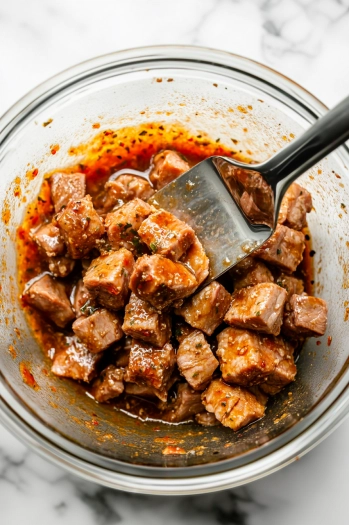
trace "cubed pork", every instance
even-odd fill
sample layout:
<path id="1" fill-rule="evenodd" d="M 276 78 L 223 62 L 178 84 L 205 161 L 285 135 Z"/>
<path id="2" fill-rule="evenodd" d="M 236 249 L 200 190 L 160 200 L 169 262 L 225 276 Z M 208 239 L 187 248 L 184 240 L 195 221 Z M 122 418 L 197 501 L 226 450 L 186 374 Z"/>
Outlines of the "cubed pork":
<path id="1" fill-rule="evenodd" d="M 91 295 L 84 284 L 81 278 L 73 289 L 70 299 L 74 310 L 77 318 L 82 315 L 89 315 L 95 311 L 95 304 L 93 299 Z"/>
<path id="2" fill-rule="evenodd" d="M 146 179 L 139 176 L 128 174 L 118 176 L 115 180 L 111 180 L 106 183 L 105 186 L 106 197 L 104 205 L 104 210 L 109 211 L 127 202 L 137 198 L 141 199 L 144 201 L 148 200 L 154 193 L 154 190 Z"/>
<path id="3" fill-rule="evenodd" d="M 215 426 L 219 425 L 219 422 L 213 413 L 210 413 L 206 411 L 195 415 L 195 421 L 199 424 L 203 426 Z"/>
<path id="4" fill-rule="evenodd" d="M 275 335 L 280 334 L 283 317 L 283 312 L 287 294 L 284 289 L 273 283 L 263 283 L 253 286 L 240 289 L 233 293 L 230 307 L 224 318 L 225 322 L 230 325 Z"/>
<path id="5" fill-rule="evenodd" d="M 108 236 L 109 243 L 113 249 L 117 249 L 124 247 L 132 251 L 138 253 L 141 243 L 138 232 L 143 221 L 149 216 L 153 209 L 145 202 L 138 198 L 137 198 L 128 202 L 113 212 L 108 214 L 105 220 L 105 224 Z"/>
<path id="6" fill-rule="evenodd" d="M 192 271 L 195 276 L 196 280 L 199 285 L 204 282 L 209 274 L 209 260 L 205 253 L 202 245 L 196 236 L 194 241 L 189 248 L 186 253 L 182 256 L 181 261 L 184 264 Z"/>
<path id="7" fill-rule="evenodd" d="M 68 205 L 71 200 L 79 200 L 86 196 L 86 179 L 84 174 L 80 173 L 74 173 L 70 174 L 62 173 L 55 173 L 50 177 L 51 189 L 51 196 L 54 206 L 56 212 L 58 212 L 64 207 Z"/>
<path id="8" fill-rule="evenodd" d="M 169 340 L 171 336 L 171 319 L 169 315 L 165 313 L 160 313 L 152 306 L 147 302 L 141 299 L 132 292 L 129 303 L 126 305 L 124 321 L 122 328 L 126 334 L 136 339 L 140 339 L 148 343 L 158 347 L 163 347 Z"/>
<path id="9" fill-rule="evenodd" d="M 171 423 L 194 420 L 195 416 L 205 410 L 201 400 L 201 392 L 193 389 L 186 383 L 179 383 L 177 389 L 176 396 L 173 402 L 169 404 L 163 412 L 162 419 Z"/>
<path id="10" fill-rule="evenodd" d="M 275 354 L 275 361 L 276 365 L 273 371 L 268 376 L 265 381 L 259 385 L 260 389 L 267 394 L 274 395 L 279 392 L 285 386 L 295 380 L 297 369 L 294 360 L 294 349 L 295 345 L 291 342 L 278 337 L 279 338 L 264 338 L 263 343 L 265 346 L 269 345 L 269 349 Z"/>
<path id="11" fill-rule="evenodd" d="M 92 388 L 92 395 L 98 402 L 103 403 L 118 396 L 122 394 L 124 390 L 124 385 L 123 380 L 124 374 L 124 370 L 120 368 L 116 368 L 114 365 L 110 365 L 103 370 L 99 376 L 94 382 Z"/>
<path id="12" fill-rule="evenodd" d="M 208 412 L 214 413 L 216 418 L 225 426 L 231 428 L 235 431 L 262 417 L 265 412 L 265 408 L 250 391 L 242 387 L 228 385 L 220 379 L 212 381 L 212 382 L 202 395 L 203 404 Z"/>
<path id="13" fill-rule="evenodd" d="M 41 311 L 58 326 L 62 328 L 64 327 L 75 318 L 69 299 L 68 299 L 64 285 L 46 273 L 27 288 L 23 296 L 27 303 Z"/>
<path id="14" fill-rule="evenodd" d="M 285 310 L 284 316 L 283 333 L 291 337 L 315 337 L 324 335 L 327 324 L 327 314 L 328 310 L 326 301 L 320 298 L 304 295 L 293 294 L 290 299 Z"/>
<path id="15" fill-rule="evenodd" d="M 91 353 L 85 346 L 74 337 L 68 339 L 68 346 L 65 348 L 60 350 L 55 354 L 51 370 L 56 375 L 62 377 L 66 377 L 86 382 L 90 382 L 97 374 L 97 365 L 101 358 L 102 354 Z"/>
<path id="16" fill-rule="evenodd" d="M 65 245 L 62 237 L 61 237 L 59 228 L 51 223 L 45 224 L 39 227 L 32 235 L 33 240 L 36 242 L 44 254 L 48 257 L 53 257 L 61 255 L 65 252 Z"/>
<path id="17" fill-rule="evenodd" d="M 302 259 L 305 246 L 305 238 L 302 232 L 291 229 L 286 226 L 278 224 L 274 233 L 263 245 L 263 246 L 254 252 L 253 256 L 260 258 L 273 265 L 277 266 L 286 271 L 294 272 L 298 266 Z"/>
<path id="18" fill-rule="evenodd" d="M 196 330 L 186 337 L 180 344 L 177 353 L 177 364 L 180 372 L 194 390 L 203 390 L 211 380 L 214 372 L 219 364 L 212 352 L 210 346 L 207 342 L 202 332 Z"/>
<path id="19" fill-rule="evenodd" d="M 231 296 L 223 286 L 215 280 L 213 282 L 185 301 L 183 305 L 175 310 L 176 314 L 182 316 L 187 323 L 193 327 L 203 331 L 210 336 L 218 326 L 222 323 L 223 319 L 229 308 L 231 300 Z"/>
<path id="20" fill-rule="evenodd" d="M 246 287 L 251 286 L 262 283 L 273 283 L 274 279 L 271 272 L 263 262 L 252 258 L 251 256 L 246 259 L 250 259 L 252 264 L 250 266 L 247 271 L 236 272 L 234 276 L 234 289 L 239 290 Z"/>
<path id="21" fill-rule="evenodd" d="M 176 262 L 188 249 L 195 239 L 195 235 L 194 231 L 190 226 L 178 219 L 172 214 L 163 210 L 161 210 L 150 215 L 142 224 L 138 232 L 141 239 L 150 249 L 154 253 L 166 256 Z"/>
<path id="22" fill-rule="evenodd" d="M 177 318 L 179 319 L 176 319 L 175 328 L 174 334 L 177 341 L 180 343 L 189 335 L 195 331 L 195 329 L 186 323 L 181 319 Z"/>
<path id="23" fill-rule="evenodd" d="M 132 253 L 123 248 L 118 251 L 105 255 L 93 260 L 83 279 L 84 284 L 92 296 L 98 303 L 107 308 L 114 310 L 118 310 L 124 307 L 127 301 L 129 294 L 129 280 L 134 267 L 134 259 Z"/>
<path id="24" fill-rule="evenodd" d="M 120 340 L 123 336 L 123 332 L 121 328 L 122 321 L 118 315 L 105 309 L 96 310 L 92 315 L 78 317 L 73 324 L 72 328 L 75 334 L 79 339 L 91 352 L 96 353 L 103 351 L 112 344 Z"/>
<path id="25" fill-rule="evenodd" d="M 75 266 L 75 261 L 69 257 L 63 256 L 59 256 L 55 257 L 49 257 L 48 261 L 49 271 L 56 277 L 64 278 L 68 276 L 73 270 Z"/>
<path id="26" fill-rule="evenodd" d="M 287 293 L 287 300 L 289 300 L 293 294 L 301 295 L 304 291 L 304 284 L 301 279 L 294 276 L 289 275 L 285 273 L 281 272 L 275 280 L 277 285 L 285 289 Z"/>
<path id="27" fill-rule="evenodd" d="M 306 214 L 312 210 L 312 198 L 310 193 L 304 188 L 296 183 L 293 183 L 287 191 L 282 201 L 282 202 L 278 219 L 278 223 L 283 224 L 295 230 L 302 230 L 306 225 Z"/>
<path id="28" fill-rule="evenodd" d="M 101 238 L 104 233 L 104 226 L 101 218 L 94 209 L 90 195 L 78 200 L 71 200 L 67 205 L 56 217 L 56 221 L 67 248 L 69 256 L 74 259 L 78 259 L 86 257 L 95 246 L 97 240 Z"/>
<path id="29" fill-rule="evenodd" d="M 177 152 L 170 150 L 164 150 L 155 155 L 153 159 L 153 166 L 149 177 L 150 180 L 157 190 L 159 190 L 171 182 L 190 169 L 189 165 Z"/>
<path id="30" fill-rule="evenodd" d="M 182 299 L 192 294 L 195 290 L 197 286 L 197 281 L 193 275 L 183 264 L 172 261 L 160 255 L 144 255 L 137 260 L 130 281 L 130 288 L 138 297 L 150 303 L 156 308 L 160 310 L 168 306 L 176 300 Z"/>

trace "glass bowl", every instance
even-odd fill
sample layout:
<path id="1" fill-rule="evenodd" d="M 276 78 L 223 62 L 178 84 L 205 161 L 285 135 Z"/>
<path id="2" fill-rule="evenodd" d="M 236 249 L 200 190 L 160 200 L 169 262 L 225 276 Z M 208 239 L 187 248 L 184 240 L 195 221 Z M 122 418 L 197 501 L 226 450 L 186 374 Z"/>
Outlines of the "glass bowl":
<path id="1" fill-rule="evenodd" d="M 197 47 L 165 46 L 129 50 L 97 58 L 74 67 L 49 80 L 31 92 L 8 111 L 0 120 L 0 189 L 1 203 L 0 244 L 1 286 L 0 317 L 1 335 L 0 420 L 17 436 L 39 453 L 75 473 L 101 484 L 128 491 L 158 494 L 186 494 L 217 490 L 240 485 L 271 473 L 308 451 L 338 425 L 348 411 L 348 371 L 349 305 L 348 300 L 349 214 L 349 151 L 345 145 L 302 177 L 301 183 L 313 194 L 314 209 L 308 217 L 315 257 L 315 293 L 329 302 L 329 319 L 327 332 L 323 338 L 308 340 L 299 358 L 297 380 L 270 402 L 264 419 L 236 433 L 224 427 L 200 427 L 191 423 L 173 426 L 151 421 L 143 423 L 123 413 L 95 403 L 78 384 L 52 376 L 48 371 L 51 365 L 43 356 L 28 327 L 20 306 L 16 272 L 15 233 L 24 216 L 26 206 L 37 194 L 44 174 L 54 168 L 75 163 L 78 159 L 69 155 L 69 147 L 90 141 L 97 132 L 150 122 L 177 123 L 196 133 L 204 133 L 240 150 L 243 155 L 258 161 L 264 160 L 316 120 L 327 109 L 317 99 L 290 80 L 268 68 L 245 58 L 219 51 Z M 19 369 L 28 362 L 38 387 L 34 389 L 24 382 Z M 186 453 L 178 456 L 162 454 L 168 442 L 178 444 Z M 52 144 L 61 146 L 55 156 L 51 154 Z M 101 125 L 97 131 L 92 125 L 97 122 Z"/>

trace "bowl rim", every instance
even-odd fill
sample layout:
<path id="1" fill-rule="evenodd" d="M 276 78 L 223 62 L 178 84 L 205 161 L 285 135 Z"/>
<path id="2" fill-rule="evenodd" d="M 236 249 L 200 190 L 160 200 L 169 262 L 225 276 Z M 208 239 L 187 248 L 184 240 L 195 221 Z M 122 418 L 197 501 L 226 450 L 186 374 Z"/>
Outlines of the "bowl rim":
<path id="1" fill-rule="evenodd" d="M 284 441 L 280 447 L 242 466 L 217 472 L 200 475 L 201 467 L 182 467 L 188 473 L 182 477 L 152 477 L 144 476 L 144 472 L 149 472 L 155 467 L 145 467 L 135 470 L 136 475 L 107 469 L 93 464 L 66 451 L 48 438 L 16 412 L 5 399 L 9 397 L 5 387 L 6 380 L 0 371 L 0 409 L 1 421 L 18 437 L 41 455 L 77 474 L 92 481 L 117 489 L 150 494 L 191 494 L 223 489 L 243 484 L 264 476 L 282 467 L 307 452 L 328 435 L 349 414 L 349 389 L 344 376 L 338 380 L 328 406 L 321 411 L 321 403 L 327 396 L 321 398 L 307 416 L 307 424 L 302 421 L 285 431 L 290 439 Z M 298 105 L 303 106 L 307 113 L 316 119 L 327 110 L 326 106 L 310 93 L 288 77 L 261 63 L 229 52 L 198 46 L 166 45 L 134 48 L 103 55 L 75 65 L 52 77 L 30 91 L 4 113 L 0 119 L 0 149 L 17 125 L 46 100 L 50 99 L 57 93 L 80 79 L 120 64 L 147 60 L 183 59 L 191 63 L 199 62 L 239 70 L 272 86 L 279 91 L 284 92 L 287 99 L 295 99 Z M 348 161 L 349 150 L 345 145 L 340 149 Z M 292 432 L 295 426 L 298 430 L 292 438 Z M 262 444 L 264 450 L 269 448 Z M 311 412 L 313 418 L 308 418 Z"/>

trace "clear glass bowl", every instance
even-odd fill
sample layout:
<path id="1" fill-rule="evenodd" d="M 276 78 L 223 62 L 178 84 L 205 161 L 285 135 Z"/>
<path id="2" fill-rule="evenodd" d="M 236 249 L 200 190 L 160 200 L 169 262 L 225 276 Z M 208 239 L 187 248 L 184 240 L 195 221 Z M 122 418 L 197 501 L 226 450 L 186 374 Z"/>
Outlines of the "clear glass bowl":
<path id="1" fill-rule="evenodd" d="M 327 334 L 319 340 L 308 340 L 301 354 L 296 382 L 271 401 L 265 418 L 237 433 L 222 427 L 201 427 L 191 424 L 172 426 L 153 422 L 141 423 L 125 414 L 94 403 L 77 384 L 48 375 L 50 364 L 44 358 L 28 328 L 19 304 L 16 276 L 15 232 L 23 217 L 26 205 L 38 192 L 44 173 L 55 167 L 77 162 L 68 153 L 69 147 L 90 140 L 97 131 L 155 121 L 180 123 L 196 133 L 205 133 L 225 144 L 234 144 L 245 155 L 259 161 L 265 159 L 317 119 L 326 109 L 318 100 L 290 80 L 264 66 L 238 56 L 210 49 L 176 46 L 165 46 L 130 50 L 101 57 L 79 65 L 52 78 L 27 95 L 0 119 L 0 188 L 2 221 L 0 225 L 0 263 L 2 271 L 0 312 L 1 330 L 0 420 L 16 435 L 44 456 L 82 476 L 108 486 L 130 491 L 158 494 L 184 494 L 218 490 L 243 484 L 273 472 L 306 452 L 338 425 L 348 411 L 348 341 L 349 335 L 348 272 L 349 190 L 349 150 L 344 146 L 302 177 L 301 183 L 312 192 L 315 208 L 308 218 L 315 254 L 315 292 L 329 302 L 329 320 Z M 34 390 L 22 381 L 19 364 L 28 361 L 40 389 Z M 186 455 L 168 456 L 162 454 L 169 436 L 186 451 Z M 53 156 L 50 152 L 51 144 L 59 144 L 60 150 Z M 33 168 L 40 170 L 34 179 L 26 174 Z M 98 121 L 101 127 L 97 130 L 91 126 Z"/>

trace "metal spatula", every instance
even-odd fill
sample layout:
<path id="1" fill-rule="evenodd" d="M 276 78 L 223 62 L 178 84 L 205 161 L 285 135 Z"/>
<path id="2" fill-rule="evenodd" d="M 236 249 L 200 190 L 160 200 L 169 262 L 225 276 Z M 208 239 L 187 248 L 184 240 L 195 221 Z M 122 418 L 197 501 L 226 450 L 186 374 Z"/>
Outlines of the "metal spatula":
<path id="1" fill-rule="evenodd" d="M 208 158 L 191 169 L 156 193 L 152 199 L 154 205 L 170 211 L 193 227 L 203 245 L 210 260 L 211 272 L 206 284 L 220 276 L 238 262 L 263 244 L 272 234 L 275 229 L 282 199 L 287 189 L 294 180 L 343 143 L 349 138 L 349 96 L 321 118 L 301 136 L 296 139 L 267 161 L 259 164 L 244 164 L 229 158 L 216 156 Z"/>

